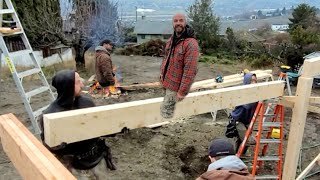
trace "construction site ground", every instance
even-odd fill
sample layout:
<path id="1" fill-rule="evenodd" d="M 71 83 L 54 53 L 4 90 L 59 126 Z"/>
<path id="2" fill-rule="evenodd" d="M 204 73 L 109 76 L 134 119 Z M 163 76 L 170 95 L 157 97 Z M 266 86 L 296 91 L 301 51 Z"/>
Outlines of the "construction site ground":
<path id="1" fill-rule="evenodd" d="M 216 137 L 223 137 L 225 132 L 227 121 L 227 115 L 222 111 L 218 111 L 217 122 L 213 122 L 210 113 L 196 116 L 179 119 L 160 127 L 152 129 L 148 128 L 134 129 L 126 133 L 121 133 L 106 137 L 106 141 L 111 148 L 114 159 L 118 169 L 114 171 L 107 170 L 109 175 L 109 179 L 115 180 L 136 179 L 148 179 L 161 180 L 165 179 L 176 180 L 184 179 L 189 180 L 194 179 L 202 173 L 206 171 L 209 161 L 207 157 L 207 149 L 211 140 Z M 123 78 L 122 84 L 126 84 L 154 82 L 158 80 L 161 58 L 153 57 L 129 56 L 113 56 L 114 63 L 118 65 L 121 71 Z M 29 126 L 28 116 L 12 79 L 9 75 L 1 74 L 0 91 L 0 114 L 13 113 L 27 126 Z M 200 63 L 198 74 L 196 80 L 200 80 L 212 78 L 219 74 L 226 75 L 238 73 L 245 68 L 251 69 L 243 64 L 234 65 L 212 64 Z M 105 105 L 158 97 L 165 95 L 161 89 L 150 89 L 146 90 L 132 91 L 117 98 L 110 98 L 106 99 L 98 98 L 93 99 L 97 105 Z M 309 112 L 307 119 L 306 125 L 304 133 L 303 147 L 306 147 L 319 144 L 320 135 L 320 115 Z M 12 180 L 21 179 L 18 173 L 0 146 L 0 180 Z M 303 169 L 311 162 L 320 151 L 320 146 L 303 151 L 302 161 Z M 285 132 L 288 134 L 291 115 L 291 110 L 286 108 L 285 119 Z M 277 164 L 267 163 L 263 168 L 263 172 L 272 172 Z M 37 97 L 33 103 L 50 103 L 48 102 L 43 102 L 43 97 Z M 312 95 L 316 96 L 320 96 L 320 89 L 313 89 Z M 91 73 L 80 72 L 83 78 L 88 79 Z M 310 179 L 320 179 L 320 174 L 312 176 Z M 30 86 L 34 85 L 34 81 L 30 80 L 26 83 Z M 250 165 L 250 158 L 243 159 Z M 87 56 L 88 61 L 92 61 L 91 56 Z M 284 154 L 286 151 L 286 141 L 285 139 Z M 246 155 L 252 154 L 252 148 Z M 52 75 L 47 81 L 51 82 Z M 274 152 L 276 148 L 271 148 Z"/>

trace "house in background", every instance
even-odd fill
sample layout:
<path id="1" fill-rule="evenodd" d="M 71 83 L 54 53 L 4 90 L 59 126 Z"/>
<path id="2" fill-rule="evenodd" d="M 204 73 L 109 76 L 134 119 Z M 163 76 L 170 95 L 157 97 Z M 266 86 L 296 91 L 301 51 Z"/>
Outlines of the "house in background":
<path id="1" fill-rule="evenodd" d="M 140 20 L 142 21 L 137 21 L 135 25 L 134 31 L 137 35 L 137 42 L 138 44 L 146 42 L 152 39 L 160 39 L 164 41 L 168 40 L 171 36 L 173 31 L 172 22 L 173 21 L 158 21 L 144 20 Z"/>
<path id="2" fill-rule="evenodd" d="M 285 32 L 289 29 L 289 25 L 287 24 L 272 24 L 271 27 L 272 30 L 278 32 Z"/>

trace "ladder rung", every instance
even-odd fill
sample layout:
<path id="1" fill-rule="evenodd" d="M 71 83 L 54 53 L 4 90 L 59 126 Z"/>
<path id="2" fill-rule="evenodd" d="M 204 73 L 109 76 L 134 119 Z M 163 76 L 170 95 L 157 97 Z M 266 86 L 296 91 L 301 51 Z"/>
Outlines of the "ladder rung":
<path id="1" fill-rule="evenodd" d="M 46 106 L 45 106 L 33 112 L 33 114 L 35 118 L 40 116 L 43 112 L 45 110 L 50 106 L 48 105 Z"/>
<path id="2" fill-rule="evenodd" d="M 265 122 L 261 125 L 264 127 L 281 127 L 281 123 L 279 122 Z"/>
<path id="3" fill-rule="evenodd" d="M 33 53 L 32 52 L 32 50 L 26 49 L 24 50 L 22 50 L 8 53 L 12 56 L 23 56 L 29 54 Z"/>
<path id="4" fill-rule="evenodd" d="M 19 73 L 18 72 L 18 77 L 21 78 L 35 74 L 40 72 L 40 69 L 36 68 L 33 69 L 32 69 Z"/>
<path id="5" fill-rule="evenodd" d="M 260 143 L 280 143 L 280 140 L 278 139 L 260 139 Z"/>
<path id="6" fill-rule="evenodd" d="M 2 20 L 3 23 L 17 23 L 14 21 Z"/>
<path id="7" fill-rule="evenodd" d="M 278 179 L 280 178 L 276 175 L 263 175 L 259 176 L 255 176 L 255 179 Z"/>
<path id="8" fill-rule="evenodd" d="M 50 87 L 45 86 L 41 86 L 43 87 L 38 88 L 26 93 L 26 97 L 29 98 L 36 95 L 44 92 L 50 89 L 48 88 Z"/>
<path id="9" fill-rule="evenodd" d="M 15 12 L 13 9 L 1 9 L 0 12 L 0 14 L 11 14 Z"/>
<path id="10" fill-rule="evenodd" d="M 258 156 L 258 161 L 278 161 L 279 159 L 279 157 L 277 156 L 260 156 L 259 158 Z"/>

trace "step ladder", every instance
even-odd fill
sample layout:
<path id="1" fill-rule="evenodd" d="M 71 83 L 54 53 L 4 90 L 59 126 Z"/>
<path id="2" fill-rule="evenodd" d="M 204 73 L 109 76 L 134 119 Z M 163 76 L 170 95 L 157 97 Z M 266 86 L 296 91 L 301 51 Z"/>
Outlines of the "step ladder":
<path id="1" fill-rule="evenodd" d="M 49 98 L 53 101 L 55 98 L 53 93 L 46 79 L 39 63 L 34 53 L 26 35 L 24 31 L 21 23 L 11 1 L 9 0 L 5 0 L 5 4 L 7 9 L 3 9 L 1 6 L 0 13 L 0 23 L 4 22 L 3 15 L 10 16 L 12 19 L 11 23 L 13 23 L 16 25 L 16 29 L 11 32 L 0 33 L 0 47 L 2 52 L 4 56 L 5 61 L 12 75 L 25 107 L 32 124 L 32 128 L 36 136 L 40 134 L 40 129 L 38 123 L 38 118 L 42 113 L 48 106 L 43 107 L 35 110 L 31 107 L 31 98 L 42 93 L 49 93 Z M 13 56 L 23 56 L 25 57 L 29 56 L 32 60 L 34 67 L 28 70 L 22 72 L 18 72 L 13 61 Z M 22 39 L 25 49 L 23 50 L 13 52 L 9 52 L 8 48 L 4 39 L 7 36 L 18 36 Z M 42 85 L 30 91 L 26 92 L 23 83 L 23 78 L 33 75 L 36 75 L 40 78 Z"/>
<path id="2" fill-rule="evenodd" d="M 278 80 L 280 80 L 285 81 L 286 85 L 285 87 L 287 88 L 288 94 L 290 96 L 292 96 L 292 93 L 290 84 L 289 79 L 287 73 L 285 73 L 281 72 L 279 75 Z"/>
<path id="3" fill-rule="evenodd" d="M 266 111 L 265 109 L 265 105 L 263 102 L 259 102 L 256 109 L 253 117 L 247 131 L 244 139 L 236 155 L 240 158 L 244 150 L 249 137 L 250 137 L 255 123 L 259 118 L 258 131 L 256 134 L 256 141 L 254 157 L 253 161 L 252 174 L 257 179 L 274 179 L 281 180 L 282 172 L 282 143 L 283 133 L 284 117 L 284 113 L 283 106 L 276 104 L 268 103 Z M 277 167 L 278 175 L 266 175 L 256 176 L 258 168 L 262 167 L 263 161 L 277 161 Z M 278 156 L 267 156 L 267 152 L 269 144 L 278 144 Z M 269 129 L 266 135 L 263 139 L 262 135 L 265 128 Z M 260 154 L 260 145 L 262 145 L 262 151 Z M 276 138 L 274 134 L 278 135 Z"/>

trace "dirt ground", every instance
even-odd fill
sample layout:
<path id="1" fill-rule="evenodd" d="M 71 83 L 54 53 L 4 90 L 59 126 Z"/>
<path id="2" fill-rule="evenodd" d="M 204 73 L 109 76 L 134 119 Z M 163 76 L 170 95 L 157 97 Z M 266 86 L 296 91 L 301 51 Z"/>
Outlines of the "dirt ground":
<path id="1" fill-rule="evenodd" d="M 175 120 L 169 124 L 153 129 L 145 128 L 130 130 L 127 134 L 120 133 L 112 136 L 106 137 L 106 141 L 111 148 L 114 159 L 118 168 L 116 171 L 108 171 L 111 180 L 140 179 L 149 179 L 162 180 L 166 179 L 175 180 L 185 179 L 189 180 L 194 179 L 202 173 L 206 171 L 209 161 L 207 157 L 207 149 L 210 141 L 216 137 L 220 137 L 224 136 L 225 128 L 227 121 L 227 114 L 220 110 L 217 117 L 217 122 L 213 122 L 210 113 Z M 123 77 L 123 84 L 154 82 L 158 79 L 160 63 L 162 59 L 154 57 L 126 56 L 113 56 L 114 63 L 119 66 Z M 26 125 L 31 125 L 19 95 L 11 78 L 0 74 L 0 114 L 13 113 Z M 225 65 L 200 63 L 198 74 L 195 80 L 213 78 L 218 74 L 226 75 L 239 73 L 243 68 L 249 68 L 242 64 L 236 65 Z M 118 98 L 102 99 L 95 99 L 96 105 L 101 105 L 118 103 L 151 98 L 164 96 L 162 90 L 151 90 L 132 91 L 127 94 Z M 318 114 L 309 113 L 307 119 L 304 136 L 303 147 L 306 147 L 319 144 L 320 135 L 320 118 Z M 0 180 L 13 180 L 21 178 L 10 161 L 5 154 L 0 145 Z M 302 168 L 303 170 L 320 151 L 320 146 L 303 151 L 302 162 Z M 286 109 L 286 134 L 288 134 L 291 117 L 291 110 Z M 264 171 L 272 171 L 276 164 L 265 164 Z M 34 101 L 35 104 L 48 103 L 43 100 L 44 97 L 37 97 Z M 320 96 L 320 90 L 313 90 L 313 95 Z M 81 76 L 88 80 L 88 73 L 81 73 Z M 310 179 L 320 179 L 320 174 L 311 177 Z M 27 82 L 29 86 L 36 84 L 31 80 Z M 250 165 L 250 158 L 243 159 Z M 48 81 L 51 82 L 51 77 L 48 77 Z M 252 149 L 250 149 L 248 154 L 252 153 Z"/>

